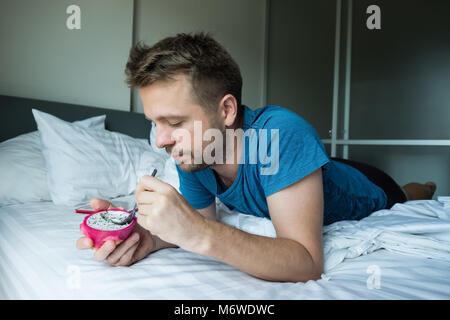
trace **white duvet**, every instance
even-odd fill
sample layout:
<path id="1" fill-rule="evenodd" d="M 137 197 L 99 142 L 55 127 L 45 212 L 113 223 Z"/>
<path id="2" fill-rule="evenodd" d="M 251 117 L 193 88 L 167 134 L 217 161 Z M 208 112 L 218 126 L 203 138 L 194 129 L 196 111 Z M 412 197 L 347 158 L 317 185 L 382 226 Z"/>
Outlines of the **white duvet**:
<path id="1" fill-rule="evenodd" d="M 255 278 L 212 258 L 188 252 L 182 249 L 167 249 L 156 252 L 130 267 L 114 267 L 93 260 L 91 250 L 81 251 L 75 248 L 76 239 L 80 236 L 79 227 L 84 215 L 76 214 L 71 207 L 56 206 L 51 202 L 40 202 L 5 206 L 0 208 L 0 298 L 5 299 L 450 299 L 450 208 L 439 201 L 427 200 L 395 205 L 391 210 L 381 210 L 360 221 L 346 221 L 338 222 L 324 228 L 325 272 L 321 280 L 304 283 L 284 283 L 270 282 Z M 230 212 L 218 201 L 218 217 L 222 222 L 252 233 L 268 236 L 275 236 L 273 225 L 266 219 Z M 133 196 L 113 200 L 116 205 L 129 205 L 133 200 Z"/>

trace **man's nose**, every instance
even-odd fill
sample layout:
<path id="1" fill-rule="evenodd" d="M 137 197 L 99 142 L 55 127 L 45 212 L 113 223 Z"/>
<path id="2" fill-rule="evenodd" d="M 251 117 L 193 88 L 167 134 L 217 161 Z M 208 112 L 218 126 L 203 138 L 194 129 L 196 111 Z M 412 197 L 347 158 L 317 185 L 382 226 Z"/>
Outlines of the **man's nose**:
<path id="1" fill-rule="evenodd" d="M 155 142 L 157 147 L 160 148 L 164 148 L 167 146 L 173 145 L 175 142 L 175 141 L 172 137 L 171 131 L 170 130 L 166 130 L 163 128 L 156 128 L 156 133 Z"/>

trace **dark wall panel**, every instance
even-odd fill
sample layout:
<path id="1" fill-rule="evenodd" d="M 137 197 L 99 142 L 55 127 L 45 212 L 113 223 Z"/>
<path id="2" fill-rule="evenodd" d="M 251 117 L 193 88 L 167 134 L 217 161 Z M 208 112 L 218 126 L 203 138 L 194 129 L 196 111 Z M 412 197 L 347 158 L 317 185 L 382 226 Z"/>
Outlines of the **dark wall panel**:
<path id="1" fill-rule="evenodd" d="M 352 62 L 350 132 L 350 138 L 355 139 L 450 139 L 450 0 L 395 0 L 372 1 L 364 0 L 353 1 Z M 381 10 L 381 30 L 369 30 L 366 26 L 367 6 L 377 4 Z"/>
<path id="2" fill-rule="evenodd" d="M 309 1 L 288 0 L 284 1 L 270 1 L 268 68 L 267 100 L 268 104 L 279 105 L 291 109 L 313 125 L 322 138 L 329 138 L 328 132 L 331 128 L 332 110 L 335 32 L 336 14 L 336 3 L 332 1 Z"/>

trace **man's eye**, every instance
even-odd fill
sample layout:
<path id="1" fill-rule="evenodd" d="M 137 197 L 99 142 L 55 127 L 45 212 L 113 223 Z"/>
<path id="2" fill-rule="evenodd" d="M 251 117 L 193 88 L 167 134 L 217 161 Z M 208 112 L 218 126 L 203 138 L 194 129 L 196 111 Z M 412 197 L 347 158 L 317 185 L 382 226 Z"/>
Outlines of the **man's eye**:
<path id="1" fill-rule="evenodd" d="M 181 125 L 182 121 L 174 123 L 172 123 L 168 122 L 169 126 L 173 127 L 177 127 L 177 126 Z"/>

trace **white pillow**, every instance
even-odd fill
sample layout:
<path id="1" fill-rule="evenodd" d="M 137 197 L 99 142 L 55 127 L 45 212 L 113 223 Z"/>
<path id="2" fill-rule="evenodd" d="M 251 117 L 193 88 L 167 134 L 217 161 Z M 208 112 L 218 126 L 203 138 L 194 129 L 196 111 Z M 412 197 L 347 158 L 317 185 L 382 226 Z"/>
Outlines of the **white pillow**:
<path id="1" fill-rule="evenodd" d="M 136 139 L 126 135 L 102 129 L 96 130 L 85 130 L 47 114 L 33 110 L 33 114 L 40 131 L 44 157 L 48 171 L 48 184 L 52 201 L 58 205 L 67 205 L 75 207 L 85 205 L 91 198 L 96 197 L 104 199 L 110 199 L 133 193 L 141 176 L 145 174 L 150 174 L 155 166 L 161 174 L 164 167 L 164 159 L 150 148 L 146 139 Z"/>
<path id="2" fill-rule="evenodd" d="M 0 143 L 0 206 L 5 205 L 38 201 L 51 201 L 51 199 L 47 184 L 47 171 L 42 151 L 40 136 L 38 131 L 24 134 Z M 105 117 L 107 116 L 103 115 L 72 123 L 75 125 L 86 128 L 104 128 Z"/>

